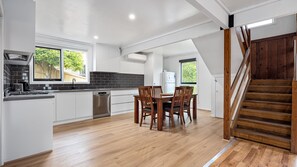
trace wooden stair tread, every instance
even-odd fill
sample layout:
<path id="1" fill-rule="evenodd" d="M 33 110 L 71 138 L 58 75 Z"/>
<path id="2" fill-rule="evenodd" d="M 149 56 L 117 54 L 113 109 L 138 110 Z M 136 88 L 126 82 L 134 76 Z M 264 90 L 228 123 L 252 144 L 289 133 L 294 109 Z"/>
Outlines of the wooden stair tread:
<path id="1" fill-rule="evenodd" d="M 245 116 L 249 116 L 262 118 L 275 120 L 284 121 L 291 121 L 291 114 L 289 113 L 278 112 L 274 111 L 260 110 L 256 109 L 242 108 L 240 111 L 240 117 L 241 115 Z"/>
<path id="2" fill-rule="evenodd" d="M 245 118 L 239 118 L 237 122 L 238 127 L 244 129 L 254 130 L 258 132 L 262 132 L 272 134 L 274 135 L 287 137 L 290 136 L 291 132 L 291 126 L 286 124 L 270 122 L 261 120 L 257 120 Z"/>
<path id="3" fill-rule="evenodd" d="M 234 136 L 241 138 L 258 142 L 275 146 L 287 149 L 290 149 L 290 139 L 285 137 L 281 137 L 269 134 L 257 132 L 256 131 L 239 128 L 235 128 L 233 132 Z"/>
<path id="4" fill-rule="evenodd" d="M 257 80 L 252 80 L 250 85 L 290 85 L 292 84 L 292 80 L 263 80 L 259 79 Z"/>
<path id="5" fill-rule="evenodd" d="M 270 105 L 281 105 L 292 106 L 292 104 L 287 102 L 281 102 L 267 101 L 252 100 L 246 100 L 242 103 L 248 102 L 249 103 L 256 103 L 263 104 L 264 103 Z"/>
<path id="6" fill-rule="evenodd" d="M 247 92 L 245 98 L 247 100 L 251 100 L 266 101 L 283 102 L 291 102 L 292 100 L 292 94 L 284 93 L 274 93 L 258 92 Z"/>
<path id="7" fill-rule="evenodd" d="M 251 122 L 257 124 L 263 124 L 271 126 L 276 126 L 284 128 L 291 128 L 291 126 L 286 124 L 278 123 L 271 122 L 265 121 L 256 120 L 252 119 L 244 118 L 240 118 L 239 117 L 238 122 L 244 121 Z"/>
<path id="8" fill-rule="evenodd" d="M 248 88 L 248 92 L 262 92 L 266 93 L 264 92 L 271 93 L 286 93 L 291 94 L 292 90 L 292 86 L 288 86 L 276 85 L 250 85 Z"/>
<path id="9" fill-rule="evenodd" d="M 292 104 L 291 103 L 283 102 L 276 102 L 268 101 L 250 100 L 244 100 L 242 104 L 242 107 L 245 108 L 258 109 L 262 110 L 275 111 L 282 112 L 291 113 L 292 108 Z"/>
<path id="10" fill-rule="evenodd" d="M 264 88 L 268 87 L 271 88 L 269 87 L 278 88 L 292 88 L 292 86 L 290 85 L 249 85 L 249 87 L 257 87 Z"/>
<path id="11" fill-rule="evenodd" d="M 248 92 L 246 93 L 252 95 L 250 94 L 258 95 L 264 95 L 279 96 L 292 96 L 292 94 L 286 93 L 270 93 L 256 92 Z"/>

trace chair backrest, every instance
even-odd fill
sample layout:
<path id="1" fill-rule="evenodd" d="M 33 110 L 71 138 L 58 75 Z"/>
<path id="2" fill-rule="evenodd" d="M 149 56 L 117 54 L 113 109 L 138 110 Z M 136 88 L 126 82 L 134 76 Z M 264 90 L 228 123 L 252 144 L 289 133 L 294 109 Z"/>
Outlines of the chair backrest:
<path id="1" fill-rule="evenodd" d="M 163 94 L 162 87 L 160 86 L 153 86 L 152 89 L 153 96 L 156 95 L 160 95 L 162 92 Z"/>
<path id="2" fill-rule="evenodd" d="M 142 109 L 147 108 L 149 108 L 153 110 L 154 109 L 153 105 L 152 96 L 152 87 L 150 86 L 142 86 L 138 88 L 139 92 L 139 95 L 141 103 Z"/>
<path id="3" fill-rule="evenodd" d="M 172 101 L 172 106 L 171 106 L 172 108 L 176 106 L 183 106 L 184 104 L 184 88 L 180 87 L 176 87 L 174 93 L 174 95 Z"/>
<path id="4" fill-rule="evenodd" d="M 188 105 L 189 107 L 191 100 L 191 99 L 193 92 L 194 88 L 189 86 L 183 87 L 184 89 L 184 101 L 185 105 Z"/>

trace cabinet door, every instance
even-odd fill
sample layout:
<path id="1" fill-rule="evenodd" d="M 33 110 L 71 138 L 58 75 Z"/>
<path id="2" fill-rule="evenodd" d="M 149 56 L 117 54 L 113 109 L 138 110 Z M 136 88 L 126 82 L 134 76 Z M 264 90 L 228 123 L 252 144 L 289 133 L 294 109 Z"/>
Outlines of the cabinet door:
<path id="1" fill-rule="evenodd" d="M 82 92 L 80 93 L 76 93 L 76 106 L 75 104 L 76 112 L 76 118 L 79 118 L 88 117 L 92 116 L 93 112 L 93 96 L 92 92 Z"/>
<path id="2" fill-rule="evenodd" d="M 5 50 L 9 50 L 27 52 L 34 53 L 35 51 L 35 9 L 36 7 L 35 2 L 28 0 L 6 0 L 4 1 L 3 2 L 3 6 L 5 10 L 4 23 L 4 31 L 5 37 L 4 48 Z"/>
<path id="3" fill-rule="evenodd" d="M 67 120 L 71 119 L 75 119 L 75 93 L 60 93 L 56 94 L 56 112 L 57 121 Z"/>

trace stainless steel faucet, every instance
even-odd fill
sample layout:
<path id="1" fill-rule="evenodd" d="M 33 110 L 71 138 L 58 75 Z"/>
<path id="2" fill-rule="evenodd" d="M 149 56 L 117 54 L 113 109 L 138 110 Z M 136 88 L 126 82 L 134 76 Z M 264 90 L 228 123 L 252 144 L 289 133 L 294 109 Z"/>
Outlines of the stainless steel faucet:
<path id="1" fill-rule="evenodd" d="M 74 77 L 72 80 L 72 89 L 75 89 L 75 85 L 76 79 Z"/>

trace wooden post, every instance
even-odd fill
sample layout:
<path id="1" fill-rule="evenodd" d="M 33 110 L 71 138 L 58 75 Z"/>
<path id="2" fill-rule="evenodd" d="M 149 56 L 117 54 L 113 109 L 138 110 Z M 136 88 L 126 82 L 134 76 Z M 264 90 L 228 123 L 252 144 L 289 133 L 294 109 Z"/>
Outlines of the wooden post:
<path id="1" fill-rule="evenodd" d="M 230 29 L 226 29 L 225 31 L 224 29 L 224 139 L 230 140 L 230 103 L 231 97 L 230 93 L 231 77 L 231 34 Z"/>
<path id="2" fill-rule="evenodd" d="M 292 86 L 292 104 L 291 127 L 291 152 L 295 154 L 297 154 L 297 81 L 294 81 L 293 79 Z"/>
<path id="3" fill-rule="evenodd" d="M 297 46 L 297 40 L 295 35 L 294 40 L 294 74 L 292 84 L 292 107 L 291 124 L 291 152 L 295 154 L 297 154 L 297 80 L 296 76 L 297 71 L 296 66 Z"/>

